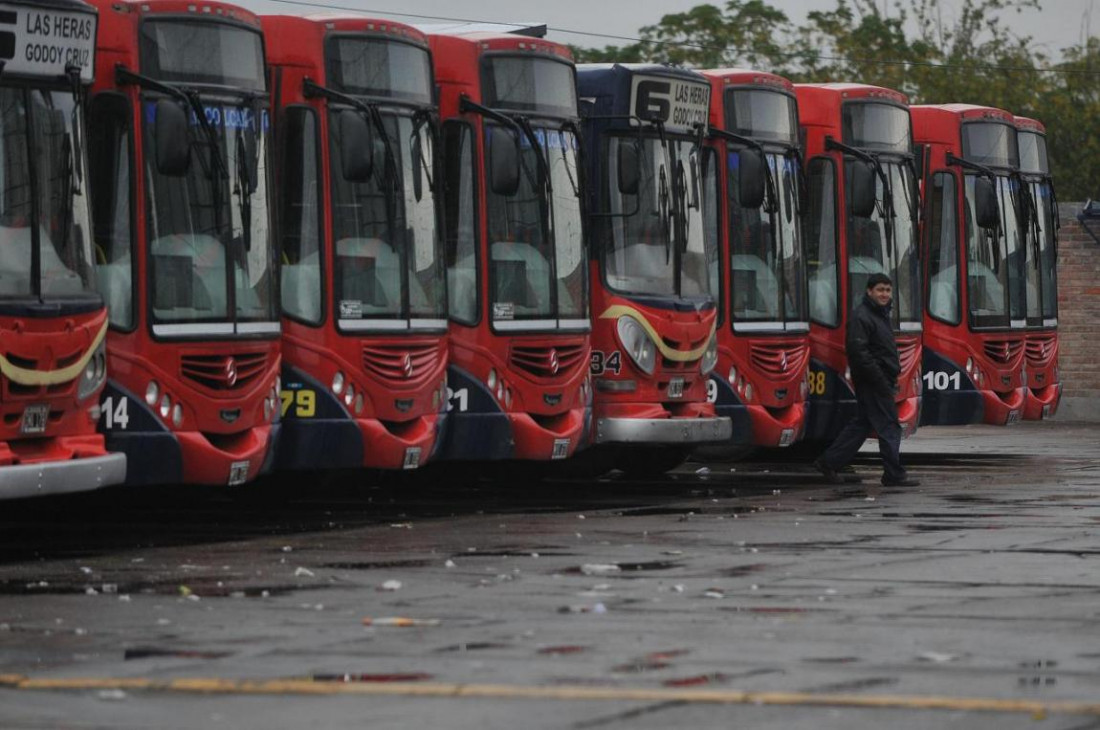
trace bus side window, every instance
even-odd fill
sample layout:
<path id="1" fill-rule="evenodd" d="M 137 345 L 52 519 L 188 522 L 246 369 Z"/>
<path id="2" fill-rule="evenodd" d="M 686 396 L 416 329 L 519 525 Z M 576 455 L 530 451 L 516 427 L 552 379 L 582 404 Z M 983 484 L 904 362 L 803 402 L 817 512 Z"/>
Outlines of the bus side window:
<path id="1" fill-rule="evenodd" d="M 130 105 L 123 95 L 102 92 L 91 101 L 87 118 L 90 189 L 94 223 L 95 265 L 97 286 L 108 307 L 110 325 L 118 329 L 129 330 L 134 329 L 134 266 L 131 203 L 131 150 Z"/>
<path id="2" fill-rule="evenodd" d="M 448 312 L 451 319 L 466 324 L 475 324 L 478 319 L 477 215 L 477 201 L 474 174 L 474 137 L 470 126 L 459 122 L 446 122 L 443 129 L 444 146 L 444 227 L 445 255 L 447 268 Z"/>

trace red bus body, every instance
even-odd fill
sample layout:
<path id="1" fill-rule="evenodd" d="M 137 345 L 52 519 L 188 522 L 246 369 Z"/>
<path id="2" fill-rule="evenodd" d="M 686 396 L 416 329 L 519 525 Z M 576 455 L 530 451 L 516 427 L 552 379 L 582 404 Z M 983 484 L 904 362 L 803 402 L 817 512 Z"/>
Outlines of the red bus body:
<path id="1" fill-rule="evenodd" d="M 103 397 L 101 423 L 110 449 L 128 455 L 127 483 L 237 484 L 255 478 L 264 469 L 277 430 L 279 347 L 268 191 L 267 139 L 269 131 L 262 40 L 258 18 L 244 9 L 218 2 L 196 4 L 174 0 L 139 2 L 97 0 L 100 16 L 96 81 L 90 111 L 93 198 L 101 288 L 109 304 L 111 327 L 108 337 L 109 381 Z"/>
<path id="2" fill-rule="evenodd" d="M 95 432 L 99 412 L 98 398 L 105 382 L 107 317 L 103 299 L 96 291 L 90 217 L 83 99 L 74 91 L 92 83 L 97 18 L 94 8 L 82 2 L 17 2 L 5 4 L 5 35 L 8 41 L 0 87 L 0 146 L 4 172 L 0 195 L 0 448 L 0 500 L 88 490 L 122 482 L 126 469 L 125 455 L 106 453 L 103 437 Z M 35 50 L 58 47 L 67 53 L 56 62 L 38 59 Z M 66 40 L 44 39 L 52 30 L 65 28 Z"/>
<path id="3" fill-rule="evenodd" d="M 894 284 L 893 318 L 901 365 L 896 398 L 902 432 L 907 437 L 916 430 L 921 411 L 921 308 L 916 207 L 918 203 L 915 178 L 909 164 L 912 137 L 906 96 L 895 91 L 864 84 L 796 85 L 810 190 L 806 237 L 811 326 L 810 405 L 805 440 L 828 442 L 855 412 L 855 400 L 845 353 L 845 333 L 849 311 L 864 296 L 866 277 L 875 272 L 888 273 Z M 872 155 L 880 169 L 874 171 L 875 205 L 870 217 L 853 216 L 851 181 L 865 155 Z M 888 178 L 894 224 L 890 226 L 882 177 Z M 855 153 L 836 147 L 837 142 L 853 147 Z"/>
<path id="4" fill-rule="evenodd" d="M 700 144 L 709 109 L 709 85 L 703 76 L 688 70 L 648 64 L 591 64 L 578 67 L 578 89 L 583 100 L 592 258 L 591 262 L 593 342 L 591 370 L 595 387 L 593 442 L 602 451 L 615 453 L 619 467 L 634 471 L 663 471 L 680 462 L 696 444 L 729 442 L 732 430 L 730 420 L 718 416 L 708 397 L 708 376 L 717 363 L 717 312 L 711 290 L 718 273 L 716 204 L 718 168 L 701 160 L 715 156 L 713 149 Z M 623 185 L 624 159 L 634 158 L 633 184 Z"/>
<path id="5" fill-rule="evenodd" d="M 714 137 L 719 154 L 720 185 L 718 194 L 721 268 L 720 290 L 714 293 L 719 309 L 718 364 L 711 375 L 711 396 L 719 415 L 732 418 L 733 442 L 761 446 L 788 446 L 801 438 L 805 425 L 810 340 L 805 295 L 802 216 L 800 197 L 801 161 L 796 152 L 799 144 L 797 103 L 792 82 L 777 75 L 746 69 L 719 69 L 700 72 L 711 82 L 710 126 L 755 140 L 765 152 L 776 192 L 774 204 L 766 200 L 758 209 L 745 210 L 737 201 L 740 142 Z M 755 105 L 788 113 L 754 117 Z"/>
<path id="6" fill-rule="evenodd" d="M 1021 159 L 1020 173 L 1027 195 L 1028 224 L 1026 228 L 1028 238 L 1026 259 L 1027 275 L 1027 326 L 1025 352 L 1027 392 L 1023 415 L 1024 420 L 1039 420 L 1056 415 L 1062 391 L 1058 367 L 1059 352 L 1057 292 L 1057 233 L 1059 226 L 1057 202 L 1047 154 L 1045 127 L 1037 120 L 1016 116 L 1015 120 Z"/>
<path id="7" fill-rule="evenodd" d="M 262 17 L 271 72 L 270 82 L 278 144 L 277 186 L 282 291 L 282 419 L 277 469 L 375 468 L 388 469 L 414 468 L 428 462 L 439 441 L 446 395 L 447 327 L 436 196 L 441 193 L 434 161 L 435 127 L 431 66 L 427 38 L 412 27 L 390 21 L 351 17 Z M 382 145 L 369 175 L 350 183 L 343 174 L 342 156 L 355 151 L 341 134 L 348 115 L 357 115 L 376 141 L 381 140 L 378 122 L 393 135 L 388 149 Z M 359 88 L 356 70 L 342 67 L 345 57 L 359 58 L 374 53 L 370 63 L 394 64 L 395 74 L 407 74 L 380 89 Z M 423 159 L 411 159 L 414 138 L 424 146 Z M 354 98 L 326 97 L 317 85 Z M 392 189 L 384 188 L 386 176 L 397 182 Z M 378 110 L 377 123 L 367 104 Z"/>
<path id="8" fill-rule="evenodd" d="M 1013 116 L 999 109 L 961 104 L 912 107 L 915 140 L 923 157 L 924 254 L 926 301 L 923 368 L 924 406 L 921 424 L 948 425 L 984 422 L 993 425 L 1013 424 L 1022 417 L 1027 393 L 1024 379 L 1026 308 L 1024 289 L 1025 247 L 1017 172 L 1019 157 Z M 980 189 L 987 185 L 997 204 L 988 228 L 977 224 Z"/>
<path id="9" fill-rule="evenodd" d="M 580 179 L 576 157 L 574 64 L 566 46 L 518 35 L 474 33 L 457 35 L 430 34 L 444 143 L 445 239 L 448 283 L 449 345 L 449 412 L 441 460 L 568 459 L 585 440 L 592 396 L 588 377 L 589 333 Z M 506 170 L 497 177 L 495 160 L 518 174 L 513 180 Z M 506 77 L 529 82 L 496 86 Z M 539 86 L 535 78 L 554 78 L 553 85 Z M 547 190 L 546 179 L 553 179 L 553 193 Z"/>

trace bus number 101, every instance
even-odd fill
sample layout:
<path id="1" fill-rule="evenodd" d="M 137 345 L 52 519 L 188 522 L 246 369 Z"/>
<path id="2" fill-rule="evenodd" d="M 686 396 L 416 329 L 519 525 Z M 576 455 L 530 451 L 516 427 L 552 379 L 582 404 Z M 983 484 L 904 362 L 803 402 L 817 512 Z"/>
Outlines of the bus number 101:
<path id="1" fill-rule="evenodd" d="M 923 374 L 924 383 L 926 388 L 930 390 L 946 390 L 950 389 L 959 390 L 961 383 L 961 376 L 959 372 L 949 373 L 942 371 L 928 371 Z"/>

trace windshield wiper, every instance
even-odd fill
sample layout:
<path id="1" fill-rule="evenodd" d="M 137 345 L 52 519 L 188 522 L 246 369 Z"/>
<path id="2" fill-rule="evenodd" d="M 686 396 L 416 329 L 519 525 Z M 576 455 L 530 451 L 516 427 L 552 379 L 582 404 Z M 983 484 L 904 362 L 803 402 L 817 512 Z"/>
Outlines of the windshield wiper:
<path id="1" fill-rule="evenodd" d="M 412 131 L 413 138 L 418 137 L 423 126 L 427 125 L 431 134 L 432 148 L 432 158 L 434 163 L 436 151 L 440 148 L 437 131 L 431 111 L 427 109 L 419 109 L 412 117 L 413 126 Z M 419 160 L 413 163 L 421 166 L 428 183 L 429 192 L 435 193 L 435 185 L 434 170 L 424 154 L 423 145 L 417 145 Z"/>
<path id="2" fill-rule="evenodd" d="M 762 144 L 751 138 L 727 131 L 710 125 L 708 129 L 708 136 L 716 137 L 742 145 L 758 151 L 765 159 L 765 200 L 763 206 L 766 213 L 773 214 L 778 208 L 778 195 L 770 167 L 767 165 L 766 154 Z"/>
<path id="3" fill-rule="evenodd" d="M 840 150 L 871 164 L 875 172 L 883 185 L 884 200 L 882 206 L 883 217 L 887 219 L 886 232 L 886 239 L 887 254 L 890 258 L 889 264 L 893 265 L 894 247 L 894 221 L 896 214 L 893 204 L 892 184 L 885 172 L 882 164 L 878 156 L 838 141 L 830 136 L 826 136 L 825 150 Z"/>
<path id="4" fill-rule="evenodd" d="M 210 157 L 215 173 L 223 179 L 228 179 L 229 175 L 225 162 L 222 158 L 216 134 L 206 115 L 201 100 L 197 91 L 159 81 L 132 71 L 120 64 L 116 68 L 116 80 L 119 85 L 133 84 L 174 97 L 188 106 L 193 112 L 210 148 Z M 198 159 L 203 162 L 201 154 Z"/>

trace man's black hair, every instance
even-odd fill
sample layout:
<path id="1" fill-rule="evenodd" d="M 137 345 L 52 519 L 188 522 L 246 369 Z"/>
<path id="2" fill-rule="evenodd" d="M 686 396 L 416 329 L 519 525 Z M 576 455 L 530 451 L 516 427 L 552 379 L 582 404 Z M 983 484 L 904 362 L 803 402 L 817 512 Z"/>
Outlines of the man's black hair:
<path id="1" fill-rule="evenodd" d="M 892 281 L 889 276 L 883 273 L 875 273 L 868 277 L 866 287 L 869 290 L 880 284 L 892 285 Z"/>

